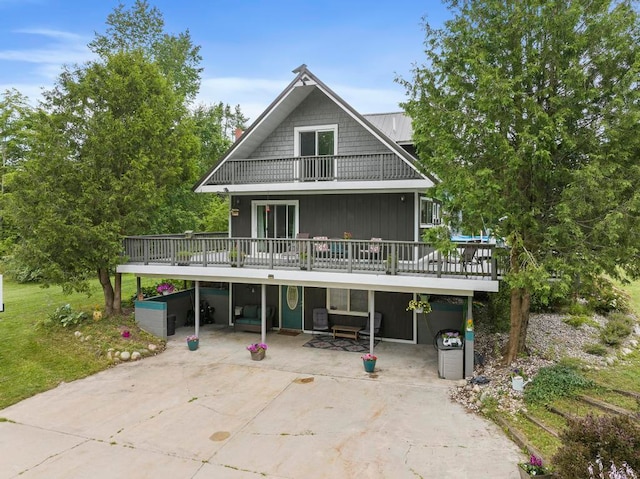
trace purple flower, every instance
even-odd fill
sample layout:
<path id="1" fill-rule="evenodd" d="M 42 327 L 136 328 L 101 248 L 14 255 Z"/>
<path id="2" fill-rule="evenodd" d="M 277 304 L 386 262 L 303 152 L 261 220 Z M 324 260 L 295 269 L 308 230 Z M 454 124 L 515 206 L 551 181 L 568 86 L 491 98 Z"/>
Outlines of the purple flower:
<path id="1" fill-rule="evenodd" d="M 257 352 L 261 350 L 267 350 L 267 344 L 263 343 L 253 343 L 255 344 L 251 344 L 245 348 L 251 352 Z"/>

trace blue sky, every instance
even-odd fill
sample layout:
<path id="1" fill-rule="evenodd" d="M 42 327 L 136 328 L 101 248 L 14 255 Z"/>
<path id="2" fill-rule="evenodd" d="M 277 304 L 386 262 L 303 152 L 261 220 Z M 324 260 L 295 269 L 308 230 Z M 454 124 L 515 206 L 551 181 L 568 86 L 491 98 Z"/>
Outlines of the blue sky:
<path id="1" fill-rule="evenodd" d="M 335 92 L 362 113 L 399 111 L 398 103 L 406 98 L 403 88 L 394 82 L 396 75 L 410 79 L 412 64 L 424 62 L 422 18 L 426 17 L 432 25 L 439 26 L 450 15 L 438 0 L 396 0 L 392 2 L 371 0 L 226 1 L 214 0 L 149 0 L 163 13 L 166 32 L 178 33 L 188 29 L 195 44 L 201 46 L 203 74 L 199 102 L 210 103 L 221 101 L 233 105 L 240 104 L 242 111 L 253 120 L 293 78 L 292 70 L 303 63 Z M 34 101 L 39 97 L 42 88 L 51 88 L 63 64 L 81 63 L 92 58 L 86 46 L 96 32 L 104 32 L 106 16 L 121 2 L 108 0 L 0 0 L 0 92 L 14 87 Z M 131 5 L 133 0 L 125 0 L 124 5 Z"/>

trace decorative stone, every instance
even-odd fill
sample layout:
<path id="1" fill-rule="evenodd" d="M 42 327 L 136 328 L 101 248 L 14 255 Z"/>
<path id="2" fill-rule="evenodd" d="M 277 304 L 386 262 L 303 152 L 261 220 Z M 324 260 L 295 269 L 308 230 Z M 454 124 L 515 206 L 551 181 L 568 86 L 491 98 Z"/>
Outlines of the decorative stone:
<path id="1" fill-rule="evenodd" d="M 114 351 L 111 350 L 107 351 L 107 358 L 110 362 L 111 361 L 114 359 L 113 352 Z"/>
<path id="2" fill-rule="evenodd" d="M 80 338 L 82 335 L 83 334 L 79 331 L 75 331 L 74 335 L 75 335 L 76 338 Z"/>
<path id="3" fill-rule="evenodd" d="M 119 351 L 115 351 L 114 356 L 114 357 L 119 359 L 121 354 L 121 352 Z"/>
<path id="4" fill-rule="evenodd" d="M 633 351 L 630 349 L 625 347 L 621 349 L 621 354 L 624 356 L 626 356 L 632 353 Z"/>
<path id="5" fill-rule="evenodd" d="M 632 340 L 629 340 L 629 345 L 634 348 L 637 348 L 638 344 L 638 341 L 634 339 L 630 339 Z"/>
<path id="6" fill-rule="evenodd" d="M 131 359 L 135 361 L 141 359 L 142 356 L 141 356 L 140 352 L 136 351 L 134 351 L 131 355 Z"/>
<path id="7" fill-rule="evenodd" d="M 613 357 L 607 357 L 606 360 L 607 365 L 612 366 L 614 364 L 615 364 L 616 359 Z"/>
<path id="8" fill-rule="evenodd" d="M 150 343 L 152 344 L 149 344 L 147 348 L 148 348 L 149 351 L 154 352 L 158 349 L 157 345 Z"/>
<path id="9" fill-rule="evenodd" d="M 477 393 L 480 392 L 480 386 L 476 384 L 476 385 L 473 386 L 473 392 Z"/>
<path id="10" fill-rule="evenodd" d="M 89 335 L 85 337 L 84 340 L 85 341 L 89 341 L 92 337 L 93 336 Z"/>
<path id="11" fill-rule="evenodd" d="M 120 359 L 124 361 L 129 361 L 127 360 L 131 359 L 131 355 L 128 351 L 124 351 L 119 355 Z"/>

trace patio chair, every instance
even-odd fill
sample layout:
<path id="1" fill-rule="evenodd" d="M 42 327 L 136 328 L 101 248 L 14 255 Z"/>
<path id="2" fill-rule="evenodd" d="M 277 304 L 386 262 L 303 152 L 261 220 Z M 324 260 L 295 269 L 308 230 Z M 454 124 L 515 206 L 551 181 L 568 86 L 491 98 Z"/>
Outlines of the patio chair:
<path id="1" fill-rule="evenodd" d="M 473 269 L 473 265 L 479 265 L 482 272 L 484 272 L 483 263 L 477 259 L 476 255 L 477 255 L 479 249 L 479 245 L 472 245 L 474 246 L 467 245 L 463 250 L 461 255 L 460 262 L 464 271 L 467 273 L 469 272 L 468 268 Z"/>
<path id="2" fill-rule="evenodd" d="M 304 247 L 303 243 L 295 241 L 290 244 L 289 249 L 281 254 L 281 258 L 282 258 L 288 261 L 297 260 L 301 251 L 299 250 Z M 296 233 L 296 239 L 309 239 L 309 233 Z"/>
<path id="3" fill-rule="evenodd" d="M 369 244 L 368 248 L 360 249 L 360 257 L 364 259 L 378 259 L 380 255 L 382 238 L 372 237 Z"/>
<path id="4" fill-rule="evenodd" d="M 381 325 L 382 318 L 382 314 L 378 312 L 374 312 L 374 337 L 379 334 L 379 332 Z M 368 317 L 366 325 L 364 329 L 360 330 L 358 334 L 361 336 L 370 337 L 370 317 Z"/>
<path id="5" fill-rule="evenodd" d="M 314 243 L 313 244 L 314 251 L 316 256 L 325 258 L 329 256 L 330 252 L 330 249 L 327 236 L 313 236 Z"/>
<path id="6" fill-rule="evenodd" d="M 329 325 L 328 310 L 325 308 L 315 308 L 312 313 L 313 317 L 313 331 L 322 331 L 327 332 L 330 330 Z"/>

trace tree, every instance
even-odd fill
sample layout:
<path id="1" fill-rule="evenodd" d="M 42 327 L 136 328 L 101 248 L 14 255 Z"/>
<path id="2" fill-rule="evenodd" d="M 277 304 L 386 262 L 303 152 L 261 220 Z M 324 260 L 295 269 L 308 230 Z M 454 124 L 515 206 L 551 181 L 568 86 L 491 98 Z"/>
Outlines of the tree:
<path id="1" fill-rule="evenodd" d="M 34 123 L 35 139 L 27 160 L 11 177 L 10 196 L 12 218 L 21 233 L 21 242 L 16 251 L 25 264 L 39 265 L 45 282 L 61 284 L 67 290 L 87 290 L 86 278 L 97 273 L 103 289 L 107 314 L 120 311 L 119 283 L 112 284 L 110 275 L 121 260 L 121 243 L 123 234 L 141 234 L 147 231 L 156 211 L 173 188 L 194 178 L 199 145 L 181 95 L 177 94 L 159 67 L 139 51 L 115 53 L 104 63 L 94 63 L 62 73 L 54 89 L 45 93 L 45 99 Z"/>
<path id="2" fill-rule="evenodd" d="M 15 89 L 11 89 L 4 92 L 0 98 L 0 154 L 2 165 L 0 176 L 0 239 L 0 252 L 5 252 L 10 247 L 5 243 L 11 243 L 14 235 L 10 224 L 6 224 L 4 210 L 5 176 L 21 164 L 28 149 L 28 143 L 30 135 L 30 118 L 33 109 L 29 106 L 27 98 Z"/>
<path id="3" fill-rule="evenodd" d="M 215 195 L 195 194 L 192 189 L 192 183 L 184 183 L 172 191 L 167 199 L 167 203 L 161 208 L 151 228 L 150 233 L 182 232 L 187 230 L 206 231 L 226 231 L 228 227 L 229 208 L 228 201 Z M 212 105 L 199 105 L 190 112 L 190 118 L 194 127 L 194 132 L 200 140 L 200 152 L 197 163 L 197 176 L 201 177 L 214 166 L 216 162 L 231 145 L 234 132 L 236 128 L 244 129 L 246 120 L 238 105 L 232 110 L 230 106 L 220 103 Z"/>
<path id="4" fill-rule="evenodd" d="M 200 76 L 202 69 L 198 67 L 201 60 L 199 53 L 200 47 L 193 44 L 188 30 L 176 36 L 164 33 L 164 20 L 160 11 L 155 7 L 150 7 L 148 1 L 136 0 L 132 7 L 127 11 L 122 3 L 107 17 L 107 30 L 105 34 L 97 34 L 94 40 L 89 43 L 89 48 L 103 59 L 108 58 L 112 54 L 123 51 L 140 51 L 147 55 L 148 59 L 155 62 L 177 92 L 188 100 L 192 100 L 198 92 L 200 83 Z"/>
<path id="5" fill-rule="evenodd" d="M 413 122 L 417 150 L 424 167 L 443 180 L 434 190 L 448 210 L 450 223 L 472 232 L 487 227 L 508 240 L 510 271 L 504 281 L 511 292 L 511 332 L 504 360 L 510 363 L 524 347 L 532 291 L 541 296 L 548 294 L 551 274 L 566 293 L 577 279 L 597 278 L 604 272 L 618 279 L 623 271 L 632 277 L 640 275 L 638 236 L 640 229 L 640 197 L 636 186 L 640 181 L 639 91 L 640 35 L 638 16 L 630 1 L 584 0 L 449 0 L 448 5 L 455 17 L 436 30 L 425 24 L 425 65 L 414 67 L 412 82 L 402 80 L 410 97 L 404 105 Z"/>

